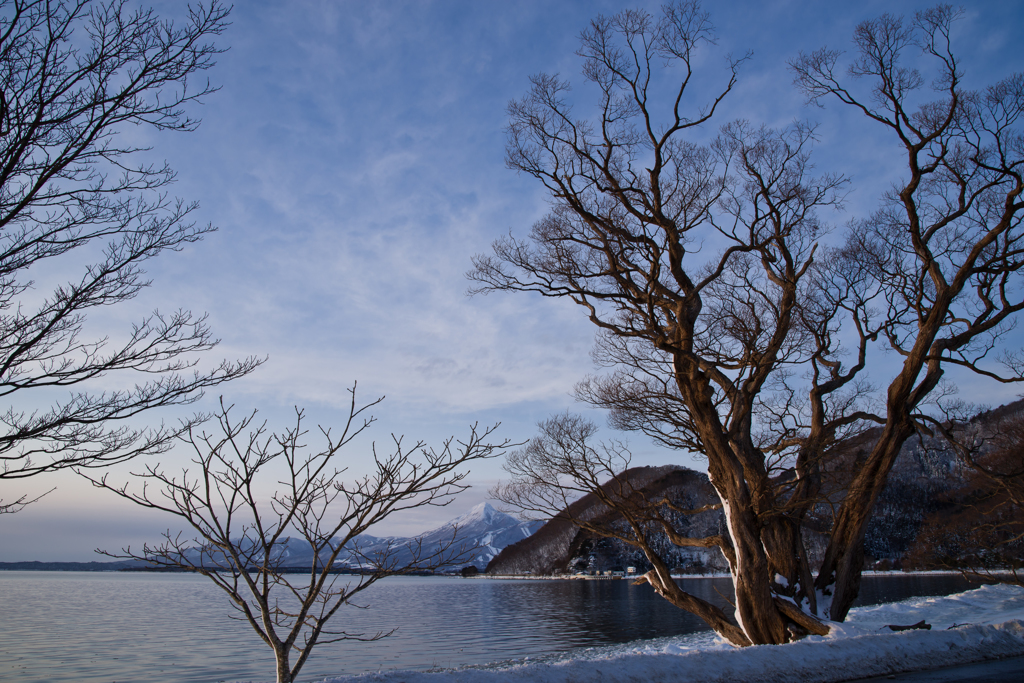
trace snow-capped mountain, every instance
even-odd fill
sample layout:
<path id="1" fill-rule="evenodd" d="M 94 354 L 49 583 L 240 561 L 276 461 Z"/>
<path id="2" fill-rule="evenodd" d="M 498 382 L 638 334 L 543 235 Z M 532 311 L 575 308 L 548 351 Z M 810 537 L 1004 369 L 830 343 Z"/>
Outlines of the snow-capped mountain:
<path id="1" fill-rule="evenodd" d="M 438 547 L 455 539 L 455 545 L 467 549 L 462 565 L 475 564 L 481 571 L 504 547 L 528 537 L 544 523 L 538 521 L 524 522 L 510 515 L 497 510 L 488 503 L 484 502 L 472 508 L 469 512 L 454 519 L 442 526 L 418 536 L 415 540 L 422 542 L 424 547 Z"/>
<path id="2" fill-rule="evenodd" d="M 543 522 L 523 522 L 512 516 L 497 510 L 486 501 L 441 526 L 414 537 L 378 537 L 364 534 L 352 539 L 336 560 L 335 566 L 367 567 L 382 564 L 396 567 L 413 566 L 425 568 L 457 568 L 473 564 L 482 570 L 504 547 L 530 536 Z M 275 548 L 274 558 L 284 567 L 299 567 L 312 565 L 312 547 L 302 538 L 292 537 L 281 541 Z M 197 549 L 191 549 L 185 553 L 192 562 L 199 564 L 220 564 L 218 552 L 203 558 Z M 258 562 L 260 553 L 251 551 L 253 561 Z M 251 547 L 248 543 L 242 543 L 243 552 Z M 326 553 L 321 553 L 321 561 L 327 561 Z"/>
<path id="3" fill-rule="evenodd" d="M 392 559 L 400 566 L 420 563 L 428 565 L 439 564 L 449 567 L 460 567 L 472 564 L 482 570 L 504 547 L 530 536 L 543 522 L 524 522 L 512 516 L 497 510 L 486 501 L 474 507 L 467 513 L 453 519 L 441 526 L 412 538 L 376 538 L 364 536 L 357 538 L 358 552 L 339 557 L 339 562 L 345 562 L 355 566 L 367 564 L 367 558 L 379 557 L 383 553 L 389 553 Z"/>

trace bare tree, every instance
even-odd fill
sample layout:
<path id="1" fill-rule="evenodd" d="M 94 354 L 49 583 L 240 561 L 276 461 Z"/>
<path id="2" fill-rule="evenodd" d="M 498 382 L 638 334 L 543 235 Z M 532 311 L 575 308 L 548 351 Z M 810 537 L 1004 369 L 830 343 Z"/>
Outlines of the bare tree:
<path id="1" fill-rule="evenodd" d="M 207 389 L 251 372 L 260 361 L 223 362 L 209 371 L 196 371 L 196 355 L 217 345 L 203 317 L 181 310 L 169 314 L 156 312 L 112 337 L 86 338 L 85 325 L 89 312 L 132 299 L 147 285 L 143 264 L 163 252 L 179 250 L 215 229 L 191 222 L 197 205 L 169 198 L 165 192 L 175 175 L 169 167 L 136 162 L 144 150 L 125 141 L 121 134 L 129 126 L 188 132 L 199 123 L 186 115 L 185 107 L 216 90 L 200 77 L 220 50 L 210 41 L 224 30 L 229 9 L 216 0 L 191 9 L 183 26 L 163 21 L 149 10 L 132 10 L 124 0 L 0 0 L 0 394 L 10 402 L 0 413 L 0 479 L 16 479 L 70 467 L 98 467 L 167 448 L 178 431 L 165 427 L 138 429 L 125 421 L 154 408 L 192 403 Z M 43 262 L 61 257 L 61 273 L 80 271 L 70 282 L 55 286 L 49 296 L 37 293 L 34 280 Z M 102 392 L 88 389 L 88 384 L 113 374 L 131 388 Z M 65 388 L 70 392 L 55 401 L 53 391 Z"/>
<path id="2" fill-rule="evenodd" d="M 926 104 L 918 116 L 898 112 L 890 126 L 907 140 L 912 178 L 905 191 L 890 197 L 905 213 L 889 209 L 854 226 L 844 247 L 829 249 L 822 241 L 831 229 L 816 214 L 841 208 L 844 177 L 812 174 L 809 155 L 814 129 L 800 124 L 779 132 L 732 122 L 709 144 L 698 144 L 699 131 L 735 83 L 735 71 L 714 100 L 685 112 L 693 51 L 711 39 L 708 18 L 693 1 L 666 7 L 660 21 L 639 10 L 596 19 L 580 38 L 585 75 L 602 93 L 598 121 L 573 118 L 566 82 L 538 75 L 528 96 L 511 104 L 507 156 L 510 167 L 538 178 L 552 194 L 553 212 L 533 227 L 529 240 L 502 239 L 491 256 L 478 257 L 469 276 L 480 284 L 476 291 L 528 291 L 576 301 L 600 330 L 595 358 L 615 370 L 609 376 L 587 379 L 576 388 L 580 399 L 611 410 L 613 425 L 646 433 L 663 444 L 703 454 L 727 520 L 727 535 L 672 539 L 680 545 L 717 545 L 729 561 L 736 590 L 735 616 L 725 624 L 713 606 L 681 591 L 651 555 L 650 583 L 675 604 L 698 614 L 735 645 L 785 642 L 804 633 L 828 631 L 820 617 L 843 620 L 859 588 L 866 523 L 902 442 L 931 420 L 919 410 L 939 385 L 943 364 L 954 363 L 996 376 L 978 364 L 996 343 L 1003 326 L 1024 302 L 1012 298 L 1012 278 L 1021 265 L 1016 250 L 1020 209 L 1020 134 L 1013 131 L 1021 105 L 1019 77 L 980 94 L 961 93 L 954 59 L 937 47 L 955 14 L 946 10 L 924 13 L 906 30 L 892 17 L 860 26 L 860 75 L 879 75 L 881 101 L 902 104 L 911 84 L 885 80 L 900 69 L 901 50 L 884 44 L 894 33 L 912 34 L 947 73 L 952 103 Z M 863 378 L 869 348 L 882 338 L 908 358 L 879 413 L 868 410 L 872 389 Z M 541 459 L 513 473 L 523 486 L 552 486 L 578 474 L 565 464 L 574 458 L 602 463 L 601 448 L 570 449 L 555 459 L 538 446 L 531 454 Z M 827 494 L 840 499 L 824 562 L 814 579 L 800 531 Z M 847 95 L 822 76 L 818 92 L 808 74 L 830 71 L 838 55 L 825 52 L 795 62 L 798 79 L 813 96 Z M 882 424 L 882 437 L 863 459 L 851 459 L 842 446 L 868 423 Z M 669 97 L 648 95 L 658 63 L 675 70 L 680 86 Z M 563 477 L 533 478 L 533 473 L 553 464 Z M 846 484 L 838 490 L 825 481 L 839 474 Z M 628 511 L 611 496 L 605 502 L 625 516 Z M 946 265 L 960 260 L 947 286 Z"/>
<path id="3" fill-rule="evenodd" d="M 859 284 L 863 296 L 880 302 L 880 336 L 904 361 L 887 385 L 882 433 L 852 480 L 849 493 L 838 512 L 828 548 L 816 582 L 820 591 L 833 594 L 830 612 L 833 619 L 844 619 L 856 596 L 863 559 L 863 538 L 873 507 L 904 441 L 917 431 L 942 426 L 920 409 L 935 398 L 947 367 L 956 367 L 1002 383 L 1021 381 L 1021 355 L 999 350 L 1000 337 L 1014 326 L 1013 316 L 1024 307 L 1020 276 L 1024 260 L 1021 221 L 1024 210 L 1024 138 L 1020 127 L 1024 106 L 1024 74 L 1018 73 L 981 91 L 967 91 L 962 81 L 964 74 L 952 48 L 949 34 L 960 12 L 945 4 L 916 14 L 911 22 L 889 15 L 860 24 L 854 35 L 857 53 L 847 70 L 855 81 L 870 84 L 866 93 L 845 85 L 837 72 L 840 52 L 823 49 L 793 61 L 797 84 L 814 103 L 831 98 L 858 110 L 888 130 L 904 151 L 905 175 L 885 197 L 878 213 L 853 225 L 842 257 L 864 278 Z M 926 76 L 907 63 L 917 52 L 936 66 L 929 93 Z"/>
<path id="4" fill-rule="evenodd" d="M 730 562 L 736 593 L 736 617 L 727 627 L 714 606 L 677 589 L 666 570 L 649 575 L 656 589 L 680 607 L 716 617 L 710 624 L 736 645 L 787 642 L 793 620 L 776 595 L 814 599 L 799 552 L 799 508 L 815 500 L 813 470 L 822 447 L 849 418 L 831 409 L 832 399 L 855 375 L 834 360 L 839 350 L 825 330 L 814 337 L 812 308 L 800 305 L 813 278 L 817 238 L 828 230 L 815 212 L 841 204 L 842 176 L 813 176 L 808 153 L 814 130 L 799 124 L 784 132 L 755 128 L 743 122 L 731 124 L 708 146 L 684 139 L 709 120 L 736 80 L 735 68 L 717 99 L 691 115 L 684 111 L 693 50 L 710 41 L 710 24 L 695 2 L 667 7 L 660 22 L 637 10 L 595 20 L 581 39 L 585 76 L 600 87 L 602 100 L 599 123 L 573 119 L 565 95 L 569 85 L 547 76 L 535 77 L 531 95 L 510 105 L 508 164 L 541 180 L 555 197 L 552 214 L 533 227 L 530 243 L 509 238 L 495 244 L 495 257 L 479 257 L 470 277 L 481 283 L 480 291 L 515 290 L 569 297 L 583 306 L 600 330 L 598 358 L 620 370 L 609 378 L 587 381 L 578 390 L 584 399 L 613 409 L 621 424 L 644 430 L 666 443 L 706 454 L 711 478 L 726 511 L 729 534 L 686 542 L 719 546 Z M 810 364 L 820 368 L 804 433 L 780 439 L 774 454 L 760 433 L 765 393 L 784 384 L 792 369 Z M 661 123 L 656 120 L 648 90 L 654 63 L 678 68 L 680 84 Z M 808 488 L 793 490 L 795 513 L 783 514 L 773 482 L 774 468 L 788 459 Z M 800 614 L 800 631 L 824 632 L 817 620 Z M 721 248 L 709 258 L 702 254 L 713 251 L 704 242 L 716 242 Z"/>
<path id="5" fill-rule="evenodd" d="M 182 439 L 194 453 L 195 473 L 169 474 L 157 464 L 136 475 L 142 486 L 116 485 L 103 478 L 86 477 L 96 485 L 144 507 L 164 511 L 190 526 L 195 535 L 166 533 L 163 543 L 144 546 L 141 552 L 106 553 L 112 557 L 141 560 L 153 566 L 185 569 L 205 575 L 227 594 L 236 609 L 275 654 L 278 683 L 293 682 L 316 645 L 344 640 L 378 640 L 389 633 L 363 634 L 327 628 L 338 610 L 381 578 L 417 570 L 427 570 L 455 562 L 465 550 L 455 546 L 455 529 L 450 541 L 437 547 L 387 545 L 371 551 L 362 546 L 361 535 L 392 514 L 426 506 L 446 506 L 459 491 L 466 490 L 464 465 L 494 456 L 510 444 L 486 443 L 496 426 L 480 432 L 474 425 L 464 443 L 451 438 L 436 452 L 420 441 L 410 447 L 394 436 L 393 450 L 388 454 L 372 453 L 374 472 L 346 481 L 336 462 L 342 451 L 374 421 L 364 413 L 383 399 L 357 407 L 354 386 L 348 418 L 339 433 L 319 427 L 324 446 L 314 452 L 307 451 L 302 411 L 297 411 L 295 426 L 280 433 L 268 433 L 266 424 L 254 425 L 255 411 L 236 423 L 223 403 L 216 417 L 220 434 L 190 433 Z M 357 557 L 356 573 L 338 574 L 336 561 Z M 287 551 L 310 551 L 311 560 L 297 567 Z M 278 488 L 267 500 L 261 499 L 260 489 L 276 480 Z"/>

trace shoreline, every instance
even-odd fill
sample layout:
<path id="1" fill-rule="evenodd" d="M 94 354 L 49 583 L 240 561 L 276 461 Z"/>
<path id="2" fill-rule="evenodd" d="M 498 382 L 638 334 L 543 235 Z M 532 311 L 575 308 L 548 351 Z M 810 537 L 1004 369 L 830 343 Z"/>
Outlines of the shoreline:
<path id="1" fill-rule="evenodd" d="M 39 566 L 65 563 L 45 563 L 0 563 L 0 573 L 9 572 L 40 573 L 81 573 L 94 574 L 105 573 L 128 574 L 144 573 L 159 574 L 195 574 L 196 572 L 181 570 L 170 570 L 159 568 L 148 568 L 96 567 L 92 566 L 78 567 L 65 567 Z M 520 574 L 487 574 L 482 572 L 464 577 L 458 573 L 414 573 L 395 575 L 396 576 L 415 576 L 425 578 L 454 578 L 480 580 L 548 581 L 555 580 L 565 581 L 578 580 L 634 580 L 644 575 L 639 573 L 621 576 L 552 574 L 546 575 Z M 861 576 L 928 576 L 949 575 L 964 576 L 970 581 L 981 583 L 986 581 L 985 577 L 979 577 L 962 571 L 942 569 L 938 570 L 864 570 Z M 672 574 L 671 578 L 679 580 L 714 579 L 730 579 L 732 574 L 726 572 L 698 574 Z M 287 573 L 298 573 L 307 572 L 308 568 L 296 567 L 287 569 Z M 331 573 L 358 575 L 360 573 L 346 570 Z M 5 564 L 12 565 L 33 564 L 37 566 L 4 566 Z M 992 576 L 1001 576 L 1002 572 L 994 572 Z M 81 563 L 85 565 L 103 563 Z M 79 563 L 66 563 L 72 566 Z M 1010 572 L 1004 574 L 1011 576 Z"/>
<path id="2" fill-rule="evenodd" d="M 623 576 L 587 575 L 564 575 L 500 574 L 493 575 L 481 573 L 474 575 L 460 578 L 476 579 L 505 580 L 635 580 L 644 574 L 635 574 Z M 955 570 L 864 570 L 861 576 L 929 576 L 948 575 L 963 576 L 963 572 Z M 671 578 L 676 580 L 715 579 L 731 579 L 731 574 L 727 572 L 720 573 L 692 574 L 672 574 Z M 982 582 L 982 579 L 968 578 L 968 580 Z"/>
<path id="3" fill-rule="evenodd" d="M 598 679 L 607 683 L 634 683 L 638 680 L 683 683 L 871 683 L 884 680 L 939 681 L 946 683 L 973 683 L 980 680 L 1015 681 L 1019 678 L 1018 664 L 1024 659 L 1024 587 L 989 586 L 947 596 L 923 597 L 851 610 L 849 621 L 835 624 L 828 636 L 810 636 L 785 645 L 733 648 L 710 631 L 575 651 L 558 655 L 519 658 L 486 664 L 424 670 L 395 670 L 325 678 L 321 683 L 542 683 L 576 683 Z M 886 624 L 907 622 L 925 616 L 935 629 L 898 632 L 881 631 Z"/>

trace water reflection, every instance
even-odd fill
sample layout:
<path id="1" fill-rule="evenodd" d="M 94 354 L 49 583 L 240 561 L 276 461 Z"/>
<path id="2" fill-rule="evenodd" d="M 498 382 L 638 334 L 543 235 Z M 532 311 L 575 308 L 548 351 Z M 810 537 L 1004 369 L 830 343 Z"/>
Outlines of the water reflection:
<path id="1" fill-rule="evenodd" d="M 0 637 L 4 641 L 5 659 L 0 664 L 0 678 L 28 681 L 164 681 L 273 680 L 273 662 L 269 652 L 244 623 L 234 621 L 225 597 L 204 578 L 187 575 L 0 572 Z M 704 623 L 657 596 L 649 585 L 635 586 L 623 580 L 506 580 L 402 577 L 383 581 L 359 596 L 366 609 L 344 608 L 333 625 L 352 633 L 370 634 L 399 627 L 393 636 L 375 643 L 343 642 L 319 647 L 302 672 L 305 680 L 384 669 L 445 667 L 559 653 L 579 648 L 705 631 Z M 957 576 L 896 576 L 864 578 L 860 604 L 871 604 L 919 595 L 948 594 L 966 589 L 968 584 Z M 686 580 L 686 590 L 727 609 L 732 590 L 727 579 Z"/>

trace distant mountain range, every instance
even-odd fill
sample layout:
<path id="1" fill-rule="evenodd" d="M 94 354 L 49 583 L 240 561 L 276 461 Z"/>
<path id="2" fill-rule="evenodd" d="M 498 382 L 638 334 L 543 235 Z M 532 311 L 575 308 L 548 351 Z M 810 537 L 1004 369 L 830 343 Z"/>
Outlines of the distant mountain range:
<path id="1" fill-rule="evenodd" d="M 604 570 L 633 566 L 644 572 L 650 567 L 640 552 L 624 543 L 579 530 L 561 514 L 546 522 L 525 522 L 495 509 L 488 503 L 483 503 L 437 528 L 413 537 L 357 536 L 334 565 L 356 569 L 369 565 L 368 559 L 388 552 L 397 566 L 409 565 L 417 556 L 428 557 L 445 548 L 448 570 L 472 565 L 491 574 L 546 574 L 584 570 Z M 926 517 L 938 507 L 940 496 L 956 487 L 963 477 L 962 466 L 948 446 L 937 437 L 914 438 L 904 445 L 875 508 L 864 544 L 869 561 L 898 566 L 915 542 Z M 718 500 L 706 474 L 677 466 L 633 468 L 624 473 L 634 486 L 656 497 L 666 496 L 683 508 L 695 509 Z M 687 572 L 720 571 L 728 568 L 720 552 L 715 549 L 674 547 L 666 537 L 653 539 L 672 568 Z M 95 571 L 140 568 L 144 563 L 132 562 L 26 562 L 0 563 L 0 570 Z M 678 521 L 681 532 L 702 536 L 724 532 L 722 512 L 712 510 Z M 283 567 L 310 567 L 313 551 L 305 541 L 294 538 L 281 545 L 279 558 Z M 811 517 L 805 536 L 809 555 L 816 557 L 824 551 L 825 537 L 821 532 L 829 527 L 828 505 L 822 505 L 823 510 Z M 574 516 L 614 523 L 614 517 L 590 493 L 569 506 Z M 1024 412 L 1024 400 L 979 415 L 972 421 L 984 430 L 1006 416 Z M 876 432 L 870 429 L 847 444 L 848 457 L 855 459 L 872 444 Z"/>
<path id="2" fill-rule="evenodd" d="M 380 537 L 364 534 L 355 537 L 338 557 L 334 565 L 356 569 L 372 566 L 374 560 L 387 555 L 389 564 L 400 566 L 419 564 L 441 564 L 443 568 L 463 567 L 472 564 L 481 570 L 506 546 L 527 537 L 541 526 L 543 522 L 524 522 L 508 514 L 498 511 L 486 501 L 439 527 L 413 537 Z M 303 539 L 290 539 L 281 549 L 282 566 L 310 566 L 312 562 L 312 548 Z"/>
<path id="3" fill-rule="evenodd" d="M 377 557 L 386 552 L 397 567 L 407 565 L 420 558 L 442 554 L 446 568 L 457 568 L 473 565 L 482 570 L 506 546 L 527 537 L 543 524 L 542 522 L 524 522 L 508 514 L 498 511 L 486 501 L 441 526 L 414 537 L 378 537 L 366 534 L 356 537 L 339 557 L 335 565 L 357 569 L 368 564 L 367 558 Z M 16 562 L 0 563 L 0 570 L 98 571 L 144 568 L 146 563 L 135 561 L 115 561 L 111 562 Z M 309 567 L 312 563 L 312 548 L 303 539 L 291 538 L 281 545 L 278 557 L 284 567 Z"/>

